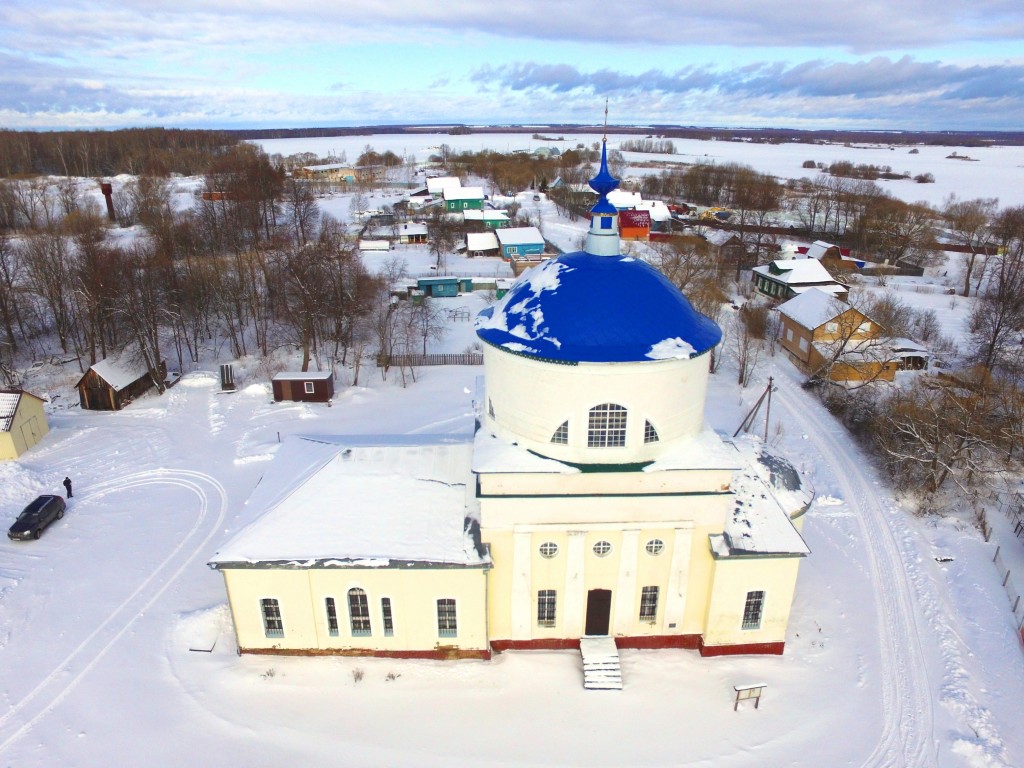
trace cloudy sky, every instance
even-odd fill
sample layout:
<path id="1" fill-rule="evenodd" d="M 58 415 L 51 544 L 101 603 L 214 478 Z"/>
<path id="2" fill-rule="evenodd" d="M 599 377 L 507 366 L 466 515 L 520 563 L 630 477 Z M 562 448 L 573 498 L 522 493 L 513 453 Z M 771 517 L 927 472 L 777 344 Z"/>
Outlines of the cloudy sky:
<path id="1" fill-rule="evenodd" d="M 600 120 L 607 97 L 612 123 L 817 128 L 1024 130 L 1024 4 L 1019 0 L 720 0 L 707 3 L 639 0 L 613 4 L 580 0 L 3 0 L 0 4 L 0 128 L 98 128 L 153 125 L 176 127 L 263 127 L 422 123 L 592 123 Z"/>

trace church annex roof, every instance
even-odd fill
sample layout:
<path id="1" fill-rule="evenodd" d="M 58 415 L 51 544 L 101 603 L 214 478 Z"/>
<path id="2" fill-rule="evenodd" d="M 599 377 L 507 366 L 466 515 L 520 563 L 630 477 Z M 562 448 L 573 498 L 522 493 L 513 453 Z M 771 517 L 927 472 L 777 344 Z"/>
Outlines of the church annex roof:
<path id="1" fill-rule="evenodd" d="M 693 357 L 708 351 L 722 340 L 719 326 L 693 309 L 684 295 L 663 275 L 645 262 L 625 256 L 596 256 L 580 251 L 547 261 L 527 271 L 499 303 L 484 310 L 477 319 L 477 334 L 482 340 L 512 352 L 563 362 L 626 362 Z"/>

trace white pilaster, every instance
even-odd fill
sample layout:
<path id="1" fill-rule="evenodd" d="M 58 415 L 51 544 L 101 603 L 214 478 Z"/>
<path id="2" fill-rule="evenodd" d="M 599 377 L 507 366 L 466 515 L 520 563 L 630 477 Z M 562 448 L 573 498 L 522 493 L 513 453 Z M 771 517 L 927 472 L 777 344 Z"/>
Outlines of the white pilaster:
<path id="1" fill-rule="evenodd" d="M 532 533 L 526 531 L 515 531 L 513 535 L 513 564 L 511 590 L 511 634 L 513 640 L 529 640 L 532 634 L 531 554 Z"/>
<path id="2" fill-rule="evenodd" d="M 585 618 L 585 553 L 585 531 L 569 531 L 566 552 L 565 586 L 564 590 L 563 607 L 564 636 L 568 638 L 582 637 Z"/>
<path id="3" fill-rule="evenodd" d="M 617 585 L 614 597 L 615 609 L 614 621 L 611 630 L 611 634 L 621 633 L 629 635 L 636 622 L 637 553 L 639 534 L 638 530 L 624 530 L 622 534 Z"/>
<path id="4" fill-rule="evenodd" d="M 663 617 L 663 629 L 682 633 L 687 596 L 692 545 L 693 523 L 682 523 L 675 531 L 672 559 L 670 566 L 668 586 Z M 669 628 L 669 624 L 675 624 L 674 628 Z"/>

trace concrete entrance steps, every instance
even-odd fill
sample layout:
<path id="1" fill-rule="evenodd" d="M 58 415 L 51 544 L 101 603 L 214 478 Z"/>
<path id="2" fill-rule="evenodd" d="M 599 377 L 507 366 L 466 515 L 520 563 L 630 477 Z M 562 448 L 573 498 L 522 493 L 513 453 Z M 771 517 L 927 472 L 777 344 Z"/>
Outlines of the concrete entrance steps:
<path id="1" fill-rule="evenodd" d="M 584 682 L 584 688 L 594 690 L 622 690 L 621 670 L 618 650 L 613 638 L 606 636 L 586 636 L 580 639 L 580 650 L 583 662 Z"/>

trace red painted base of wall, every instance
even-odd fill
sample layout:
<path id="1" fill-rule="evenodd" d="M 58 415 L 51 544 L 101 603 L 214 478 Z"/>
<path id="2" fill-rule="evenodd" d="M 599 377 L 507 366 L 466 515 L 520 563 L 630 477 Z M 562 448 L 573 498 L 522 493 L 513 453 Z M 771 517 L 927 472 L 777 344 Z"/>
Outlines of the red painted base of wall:
<path id="1" fill-rule="evenodd" d="M 617 648 L 640 649 L 668 649 L 673 648 L 695 650 L 700 647 L 701 639 L 700 635 L 671 635 L 667 636 L 649 636 L 619 637 L 615 638 Z"/>
<path id="2" fill-rule="evenodd" d="M 490 660 L 492 654 L 490 650 L 480 650 L 445 648 L 423 651 L 415 651 L 411 650 L 399 651 L 370 650 L 360 649 L 283 649 L 273 648 L 265 649 L 259 648 L 255 649 L 239 648 L 239 654 L 295 656 L 342 656 L 411 659 L 455 660 L 470 659 Z"/>
<path id="3" fill-rule="evenodd" d="M 615 637 L 616 646 L 621 649 L 676 649 L 698 650 L 702 656 L 709 657 L 727 655 L 783 655 L 784 643 L 758 643 L 724 646 L 704 646 L 702 636 L 695 635 L 671 635 L 649 636 Z M 512 650 L 578 650 L 580 640 L 568 638 L 521 640 L 492 640 L 490 649 L 496 653 Z"/>
<path id="4" fill-rule="evenodd" d="M 512 640 L 494 640 L 490 642 L 492 652 L 499 653 L 510 650 L 579 650 L 579 639 L 560 639 Z"/>
<path id="5" fill-rule="evenodd" d="M 291 649 L 269 648 L 239 648 L 239 654 L 252 654 L 294 656 L 341 656 L 416 659 L 450 660 L 471 659 L 489 660 L 493 653 L 521 650 L 579 650 L 579 639 L 565 638 L 526 640 L 493 640 L 489 650 L 460 649 L 443 647 L 431 650 L 417 651 L 410 650 L 396 651 L 357 649 Z M 731 655 L 783 655 L 785 642 L 767 643 L 756 643 L 722 646 L 705 646 L 700 635 L 663 635 L 653 636 L 614 637 L 618 649 L 676 649 L 698 650 L 701 656 L 708 657 Z"/>
<path id="6" fill-rule="evenodd" d="M 708 657 L 730 655 L 783 655 L 785 642 L 743 644 L 722 646 L 705 646 L 702 641 L 699 649 L 701 656 Z"/>

